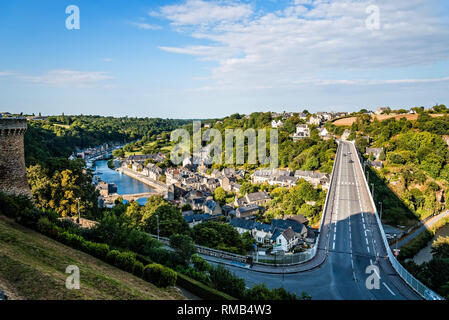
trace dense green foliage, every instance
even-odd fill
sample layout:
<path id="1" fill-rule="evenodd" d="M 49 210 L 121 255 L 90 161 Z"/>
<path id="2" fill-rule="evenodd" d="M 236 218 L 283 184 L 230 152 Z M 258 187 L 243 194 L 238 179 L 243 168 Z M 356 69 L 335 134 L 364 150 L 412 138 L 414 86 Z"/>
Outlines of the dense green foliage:
<path id="1" fill-rule="evenodd" d="M 27 132 L 25 136 L 25 151 L 27 164 L 45 163 L 46 159 L 53 157 L 62 157 L 67 158 L 78 148 L 94 147 L 107 142 L 118 142 L 123 143 L 139 139 L 143 137 L 152 137 L 165 131 L 170 131 L 175 129 L 185 123 L 185 120 L 175 120 L 152 118 L 121 118 L 94 116 L 62 116 L 50 116 L 44 121 L 30 121 Z"/>
<path id="2" fill-rule="evenodd" d="M 7 196 L 0 192 L 0 213 L 16 219 L 19 223 L 32 228 L 67 245 L 95 256 L 120 268 L 148 280 L 158 286 L 171 286 L 178 282 L 178 275 L 171 268 L 187 274 L 179 283 L 186 284 L 196 292 L 205 294 L 204 298 L 211 298 L 218 296 L 227 299 L 234 297 L 241 299 L 250 299 L 253 294 L 258 298 L 281 298 L 295 299 L 296 295 L 287 293 L 282 289 L 261 289 L 264 293 L 260 294 L 246 289 L 245 281 L 239 278 L 222 266 L 212 266 L 195 254 L 192 258 L 194 265 L 198 267 L 198 271 L 188 266 L 178 253 L 159 248 L 159 242 L 152 240 L 145 234 L 130 227 L 129 220 L 124 213 L 124 208 L 120 206 L 105 216 L 96 228 L 88 230 L 78 228 L 70 222 L 63 222 L 51 211 L 42 211 L 35 208 L 27 198 Z M 225 294 L 202 287 L 200 283 L 225 292 Z M 106 243 L 98 243 L 93 239 L 104 239 Z M 118 245 L 112 244 L 116 241 L 123 241 Z M 113 214 L 122 213 L 114 219 Z M 207 292 L 215 294 L 207 297 Z M 189 278 L 193 274 L 195 280 Z M 301 299 L 308 298 L 304 294 Z M 116 232 L 117 236 L 110 238 Z M 146 263 L 145 268 L 142 261 Z"/>
<path id="3" fill-rule="evenodd" d="M 153 196 L 148 198 L 145 206 L 141 206 L 136 202 L 132 202 L 126 210 L 126 216 L 130 218 L 131 224 L 136 228 L 153 234 L 157 234 L 159 225 L 159 236 L 169 237 L 173 234 L 189 234 L 189 228 L 181 214 L 180 210 L 159 196 Z"/>
<path id="4" fill-rule="evenodd" d="M 409 271 L 423 283 L 446 299 L 449 299 L 449 237 L 440 237 L 432 244 L 432 251 L 433 255 L 431 260 L 420 265 L 418 265 L 412 261 L 405 263 L 405 265 Z"/>
<path id="5" fill-rule="evenodd" d="M 329 173 L 331 172 L 337 146 L 334 140 L 323 141 L 315 128 L 312 128 L 310 138 L 306 138 L 299 141 L 293 141 L 291 136 L 296 130 L 296 125 L 306 123 L 298 117 L 298 113 L 293 116 L 283 121 L 283 126 L 278 129 L 278 133 L 279 167 L 288 167 L 293 170 L 303 169 L 304 170 L 318 170 Z M 223 140 L 225 137 L 225 130 L 234 129 L 232 130 L 261 129 L 267 129 L 267 142 L 266 146 L 268 155 L 270 147 L 270 133 L 272 120 L 280 120 L 280 117 L 274 119 L 271 113 L 256 112 L 247 116 L 236 114 L 220 119 L 214 119 L 206 121 L 212 128 L 217 130 L 221 133 Z M 127 152 L 138 152 L 147 154 L 162 151 L 168 147 L 173 146 L 176 142 L 171 142 L 168 134 L 160 134 L 157 139 L 154 135 L 153 139 L 145 138 L 137 142 L 129 144 L 122 149 Z M 247 164 L 248 154 L 248 146 L 245 145 L 244 156 L 245 154 L 245 165 L 235 165 L 244 169 L 251 170 L 261 166 L 259 162 L 254 165 Z M 192 123 L 182 126 L 190 133 L 192 138 L 193 127 Z M 222 155 L 223 165 L 216 165 L 220 170 L 224 165 L 224 150 Z M 234 143 L 234 157 L 236 155 Z M 206 129 L 202 128 L 203 135 Z"/>
<path id="6" fill-rule="evenodd" d="M 216 249 L 238 254 L 245 254 L 252 249 L 252 245 L 256 242 L 249 234 L 240 235 L 234 227 L 226 223 L 212 222 L 201 223 L 195 226 L 192 231 L 193 238 L 196 244 Z"/>
<path id="7" fill-rule="evenodd" d="M 384 160 L 384 168 L 376 173 L 370 172 L 370 180 L 376 184 L 375 200 L 384 202 L 384 217 L 387 223 L 398 224 L 408 224 L 408 220 L 421 219 L 441 211 L 445 206 L 445 199 L 441 196 L 446 193 L 449 182 L 449 149 L 441 134 L 449 133 L 446 129 L 449 117 L 432 118 L 427 113 L 421 113 L 416 121 L 409 121 L 404 118 L 399 120 L 391 119 L 381 122 L 376 120 L 372 121 L 368 115 L 359 115 L 356 122 L 352 126 L 352 130 L 359 133 L 356 139 L 356 145 L 363 153 L 366 147 L 381 147 L 385 150 L 379 157 Z M 368 140 L 363 136 L 369 136 Z"/>
<path id="8" fill-rule="evenodd" d="M 79 205 L 80 212 L 82 212 L 83 216 L 94 217 L 98 214 L 97 201 L 97 193 L 92 182 L 92 176 L 84 171 L 84 161 L 79 159 L 71 161 L 63 158 L 49 158 L 44 166 L 40 164 L 32 165 L 27 168 L 27 175 L 34 201 L 39 208 L 44 209 L 51 209 L 61 216 L 73 216 L 77 214 Z M 80 200 L 78 204 L 78 197 Z"/>
<path id="9" fill-rule="evenodd" d="M 295 186 L 288 188 L 281 187 L 274 189 L 271 193 L 272 200 L 268 205 L 268 211 L 264 214 L 264 218 L 268 223 L 275 218 L 282 218 L 285 216 L 292 216 L 300 214 L 304 215 L 312 224 L 316 222 L 320 219 L 325 200 L 326 193 L 321 189 L 316 189 L 309 183 L 302 179 L 300 179 Z"/>

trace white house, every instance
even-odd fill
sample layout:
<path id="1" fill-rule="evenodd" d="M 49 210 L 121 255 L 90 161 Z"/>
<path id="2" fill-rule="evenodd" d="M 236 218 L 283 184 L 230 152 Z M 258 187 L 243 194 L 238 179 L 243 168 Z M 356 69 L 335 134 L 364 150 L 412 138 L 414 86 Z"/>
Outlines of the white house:
<path id="1" fill-rule="evenodd" d="M 272 120 L 272 128 L 279 128 L 283 126 L 283 124 L 281 120 L 275 121 L 277 120 Z"/>
<path id="2" fill-rule="evenodd" d="M 310 128 L 305 124 L 301 124 L 296 126 L 296 133 L 291 137 L 295 140 L 296 139 L 301 139 L 310 137 Z"/>
<path id="3" fill-rule="evenodd" d="M 308 124 L 318 126 L 320 125 L 322 120 L 321 121 L 321 117 L 316 116 L 312 116 L 307 120 Z"/>
<path id="4" fill-rule="evenodd" d="M 281 250 L 285 252 L 287 252 L 296 245 L 298 244 L 298 240 L 299 240 L 296 234 L 292 229 L 291 226 L 283 231 L 278 230 L 273 234 L 272 238 L 277 245 L 280 245 L 278 246 L 274 246 L 275 251 L 276 250 Z"/>

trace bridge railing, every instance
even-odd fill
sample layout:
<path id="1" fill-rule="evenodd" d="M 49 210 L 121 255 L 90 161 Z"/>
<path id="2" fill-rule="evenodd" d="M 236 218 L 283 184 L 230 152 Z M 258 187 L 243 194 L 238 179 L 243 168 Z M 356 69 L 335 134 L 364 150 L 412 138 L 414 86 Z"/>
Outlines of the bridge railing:
<path id="1" fill-rule="evenodd" d="M 357 162 L 362 173 L 364 183 L 368 191 L 371 204 L 375 211 L 375 215 L 376 219 L 381 235 L 384 245 L 386 249 L 389 260 L 393 267 L 399 275 L 408 285 L 425 299 L 428 300 L 443 300 L 440 296 L 430 289 L 428 288 L 418 280 L 403 267 L 393 254 L 391 250 L 383 228 L 374 200 L 372 196 L 369 191 L 368 183 L 362 169 L 360 155 L 359 156 L 359 161 Z M 352 142 L 356 151 L 357 149 L 354 142 Z"/>

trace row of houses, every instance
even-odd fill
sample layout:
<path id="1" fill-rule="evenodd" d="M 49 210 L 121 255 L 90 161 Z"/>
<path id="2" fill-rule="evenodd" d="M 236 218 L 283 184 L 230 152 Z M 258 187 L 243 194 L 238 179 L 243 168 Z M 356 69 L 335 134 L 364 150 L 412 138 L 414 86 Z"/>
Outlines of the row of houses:
<path id="1" fill-rule="evenodd" d="M 274 249 L 281 250 L 286 252 L 291 250 L 292 248 L 301 243 L 314 243 L 316 234 L 312 230 L 307 228 L 305 224 L 299 222 L 294 219 L 289 218 L 284 220 L 280 219 L 274 219 L 270 224 L 260 223 L 253 220 L 248 220 L 240 218 L 234 218 L 230 221 L 230 225 L 234 227 L 241 235 L 247 232 L 255 239 L 257 243 L 265 245 L 274 245 Z"/>
<path id="2" fill-rule="evenodd" d="M 299 179 L 303 179 L 310 183 L 316 187 L 320 186 L 324 189 L 328 189 L 330 182 L 330 175 L 326 173 L 322 173 L 314 171 L 307 171 L 297 170 L 293 175 L 293 172 L 289 170 L 273 169 L 261 169 L 254 172 L 251 177 L 254 184 L 258 184 L 267 183 L 271 185 L 275 185 L 285 187 L 290 187 L 295 185 Z"/>
<path id="3" fill-rule="evenodd" d="M 305 124 L 300 124 L 296 126 L 296 132 L 290 137 L 295 141 L 304 139 L 310 137 L 311 131 L 309 125 Z M 320 127 L 317 129 L 320 137 L 324 140 L 328 140 L 332 138 L 332 136 L 328 130 L 324 127 Z"/>
<path id="4" fill-rule="evenodd" d="M 336 112 L 330 111 L 332 112 L 318 112 L 315 114 L 299 113 L 298 115 L 301 120 L 305 120 L 307 124 L 311 125 L 318 126 L 328 121 L 341 117 L 347 116 L 349 114 L 346 112 Z M 283 114 L 277 113 L 272 113 L 272 118 L 283 118 L 278 120 L 272 120 L 272 128 L 279 128 L 283 126 L 282 120 L 284 120 L 288 119 L 295 114 L 291 112 L 284 112 Z"/>
<path id="5" fill-rule="evenodd" d="M 120 143 L 118 142 L 111 142 L 109 143 L 105 143 L 101 145 L 95 147 L 83 149 L 79 149 L 75 152 L 69 157 L 69 160 L 73 160 L 77 158 L 87 159 L 95 157 L 108 152 L 112 152 L 112 150 L 120 145 Z"/>

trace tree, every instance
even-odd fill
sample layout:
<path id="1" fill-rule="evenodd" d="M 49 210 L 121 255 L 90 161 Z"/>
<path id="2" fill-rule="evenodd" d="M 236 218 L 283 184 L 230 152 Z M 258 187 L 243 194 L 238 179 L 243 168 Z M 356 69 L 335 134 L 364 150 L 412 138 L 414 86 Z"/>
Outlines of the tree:
<path id="1" fill-rule="evenodd" d="M 196 253 L 196 248 L 193 242 L 192 238 L 188 237 L 190 236 L 184 235 L 175 234 L 170 237 L 170 247 L 174 249 L 177 254 L 188 264 L 189 263 L 192 256 L 192 255 Z"/>
<path id="2" fill-rule="evenodd" d="M 443 258 L 449 258 L 449 237 L 443 237 L 441 236 L 437 238 L 432 245 L 432 253 L 434 257 Z"/>
<path id="3" fill-rule="evenodd" d="M 221 204 L 219 205 L 224 205 L 226 202 L 226 196 L 227 198 L 226 192 L 223 187 L 219 187 L 215 189 L 214 194 L 214 200 Z"/>
<path id="4" fill-rule="evenodd" d="M 319 165 L 319 161 L 318 158 L 313 156 L 313 157 L 308 158 L 306 162 L 303 166 L 303 169 L 307 171 L 312 171 L 318 169 Z"/>
<path id="5" fill-rule="evenodd" d="M 147 202 L 143 208 L 141 208 L 142 212 L 141 228 L 145 231 L 153 234 L 157 233 L 158 222 L 159 224 L 160 236 L 170 236 L 173 234 L 189 234 L 189 228 L 180 211 L 174 206 L 159 196 L 153 196 L 148 198 Z"/>

